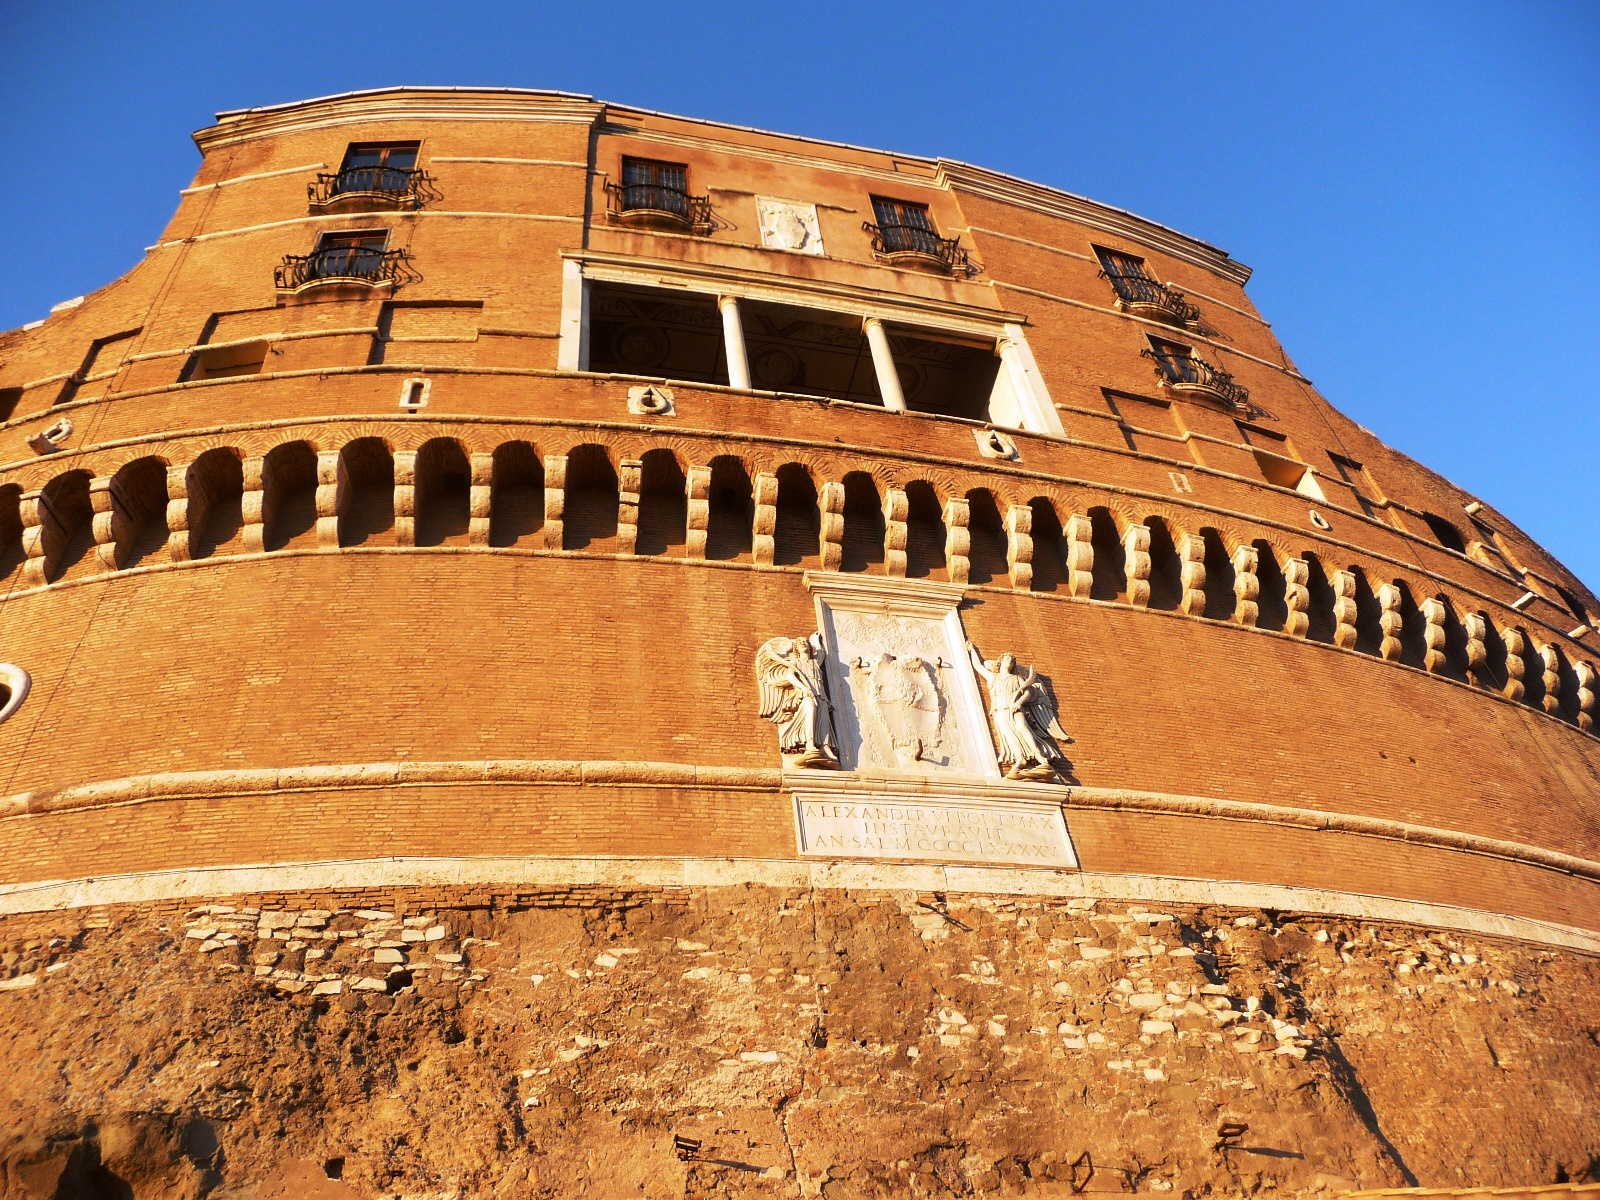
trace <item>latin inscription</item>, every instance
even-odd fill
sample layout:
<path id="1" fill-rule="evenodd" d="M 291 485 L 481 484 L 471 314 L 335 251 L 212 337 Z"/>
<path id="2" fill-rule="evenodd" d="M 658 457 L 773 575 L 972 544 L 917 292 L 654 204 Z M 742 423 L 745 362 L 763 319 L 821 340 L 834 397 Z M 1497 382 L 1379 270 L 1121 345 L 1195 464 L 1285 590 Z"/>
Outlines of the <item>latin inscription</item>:
<path id="1" fill-rule="evenodd" d="M 828 857 L 926 860 L 965 863 L 997 863 L 1069 868 L 1076 866 L 1060 809 L 1054 806 L 1025 807 L 1008 805 L 910 804 L 811 799 L 799 799 L 798 806 L 801 849 L 803 854 Z"/>

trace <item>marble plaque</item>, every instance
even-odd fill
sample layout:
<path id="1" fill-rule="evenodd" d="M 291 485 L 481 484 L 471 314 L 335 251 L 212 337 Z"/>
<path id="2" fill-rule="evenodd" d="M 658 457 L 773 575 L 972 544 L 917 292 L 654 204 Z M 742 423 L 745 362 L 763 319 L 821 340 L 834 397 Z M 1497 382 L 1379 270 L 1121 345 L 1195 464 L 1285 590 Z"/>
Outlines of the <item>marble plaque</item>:
<path id="1" fill-rule="evenodd" d="M 758 221 L 763 247 L 820 256 L 824 253 L 817 211 L 813 204 L 790 201 L 766 197 L 757 197 Z"/>
<path id="2" fill-rule="evenodd" d="M 941 798 L 896 799 L 796 793 L 795 800 L 799 851 L 805 856 L 973 864 L 1007 865 L 1075 869 L 1077 865 L 1060 806 L 1054 803 L 964 801 Z"/>

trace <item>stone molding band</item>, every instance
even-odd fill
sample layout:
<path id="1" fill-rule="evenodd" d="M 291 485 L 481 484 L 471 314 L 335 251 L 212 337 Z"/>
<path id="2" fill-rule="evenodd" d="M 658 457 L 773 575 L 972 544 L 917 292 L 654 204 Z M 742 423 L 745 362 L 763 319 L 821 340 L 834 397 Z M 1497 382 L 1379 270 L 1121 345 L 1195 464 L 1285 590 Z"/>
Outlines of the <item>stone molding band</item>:
<path id="1" fill-rule="evenodd" d="M 663 762 L 611 760 L 490 760 L 478 761 L 389 762 L 151 774 L 79 785 L 54 791 L 28 792 L 0 799 L 0 820 L 139 803 L 290 792 L 474 784 L 658 787 L 779 792 L 796 779 L 775 768 L 722 767 Z M 1497 858 L 1600 883 L 1600 862 L 1509 840 L 1379 818 L 1251 802 L 1133 790 L 1072 786 L 1060 789 L 1064 810 L 1097 809 L 1228 820 L 1350 834 Z"/>
<path id="2" fill-rule="evenodd" d="M 1476 909 L 1293 886 L 1125 874 L 954 866 L 752 859 L 595 857 L 580 858 L 406 857 L 191 868 L 0 886 L 0 916 L 108 906 L 255 894 L 414 887 L 531 888 L 701 888 L 737 886 L 1004 895 L 1162 905 L 1196 905 L 1387 922 L 1530 942 L 1600 956 L 1600 934 L 1558 923 L 1504 916 Z"/>

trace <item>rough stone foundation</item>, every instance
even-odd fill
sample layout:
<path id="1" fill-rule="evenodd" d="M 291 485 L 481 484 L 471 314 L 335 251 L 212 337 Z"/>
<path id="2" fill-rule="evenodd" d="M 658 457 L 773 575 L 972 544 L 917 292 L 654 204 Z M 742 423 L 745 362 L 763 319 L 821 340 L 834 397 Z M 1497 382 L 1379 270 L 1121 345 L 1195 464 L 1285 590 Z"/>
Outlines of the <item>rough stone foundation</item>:
<path id="1" fill-rule="evenodd" d="M 1368 923 L 1220 910 L 1127 911 L 1127 905 L 930 894 L 743 888 L 483 894 L 447 890 L 225 898 L 191 907 L 153 905 L 0 919 L 0 1014 L 9 1065 L 0 1086 L 0 1197 L 753 1196 L 1067 1196 L 1075 1191 L 1296 1195 L 1357 1187 L 1586 1180 L 1600 1169 L 1600 962 L 1564 951 Z M 1249 1123 L 1238 1148 L 1216 1148 L 1222 1120 Z M 693 1162 L 674 1157 L 674 1134 L 702 1143 Z"/>

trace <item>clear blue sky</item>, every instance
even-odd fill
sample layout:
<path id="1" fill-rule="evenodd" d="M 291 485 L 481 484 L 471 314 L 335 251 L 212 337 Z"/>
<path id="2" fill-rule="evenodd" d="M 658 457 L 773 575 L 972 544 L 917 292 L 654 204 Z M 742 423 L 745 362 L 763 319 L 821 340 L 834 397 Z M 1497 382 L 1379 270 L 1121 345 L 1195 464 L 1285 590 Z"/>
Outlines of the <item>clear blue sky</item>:
<path id="1" fill-rule="evenodd" d="M 39 4 L 0 0 L 0 144 L 10 171 L 0 232 L 0 329 L 43 316 L 51 304 L 100 286 L 132 266 L 155 239 L 199 161 L 187 135 L 221 110 L 392 84 L 552 87 L 657 109 L 982 164 L 1122 206 L 1221 246 L 1257 270 L 1249 290 L 1294 359 L 1331 401 L 1384 438 L 1502 509 L 1598 590 L 1600 586 L 1600 289 L 1590 272 L 1600 266 L 1600 2 L 1399 4 L 853 3 L 457 3 Z"/>

